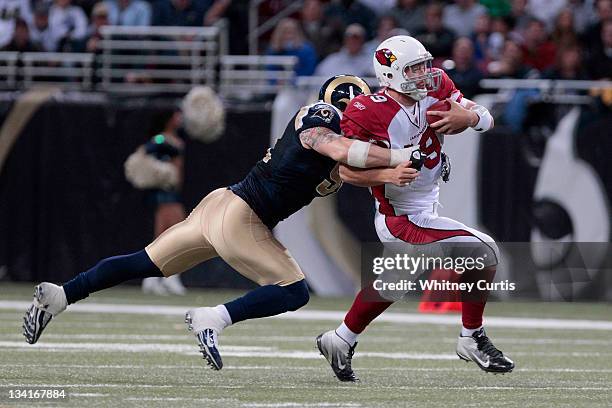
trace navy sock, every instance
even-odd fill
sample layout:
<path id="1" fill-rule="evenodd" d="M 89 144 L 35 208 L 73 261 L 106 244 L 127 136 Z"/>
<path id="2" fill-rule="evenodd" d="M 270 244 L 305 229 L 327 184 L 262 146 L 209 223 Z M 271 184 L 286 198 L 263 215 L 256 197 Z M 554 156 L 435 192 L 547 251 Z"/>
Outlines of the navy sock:
<path id="1" fill-rule="evenodd" d="M 309 298 L 308 288 L 304 280 L 286 286 L 272 285 L 262 286 L 251 291 L 243 296 L 225 304 L 227 310 L 233 323 L 249 319 L 258 318 L 276 315 L 289 311 L 297 310 L 308 302 Z"/>
<path id="2" fill-rule="evenodd" d="M 162 277 L 163 275 L 157 266 L 153 263 L 144 249 L 140 251 L 132 254 L 103 259 L 90 269 L 81 273 L 74 278 L 63 285 L 68 304 L 74 303 L 89 296 L 89 294 L 98 291 L 114 286 L 126 281 L 133 279 L 152 277 Z"/>

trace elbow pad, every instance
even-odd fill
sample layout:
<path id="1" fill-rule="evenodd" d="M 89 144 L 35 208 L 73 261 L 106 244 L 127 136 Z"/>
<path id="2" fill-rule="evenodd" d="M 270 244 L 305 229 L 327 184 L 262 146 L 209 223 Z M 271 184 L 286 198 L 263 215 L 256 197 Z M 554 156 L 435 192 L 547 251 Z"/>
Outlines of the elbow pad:
<path id="1" fill-rule="evenodd" d="M 348 150 L 347 160 L 347 164 L 354 167 L 361 168 L 365 168 L 366 166 L 367 159 L 371 145 L 370 143 L 358 140 L 354 140 L 351 144 Z"/>
<path id="2" fill-rule="evenodd" d="M 478 115 L 479 119 L 478 123 L 472 128 L 478 132 L 484 132 L 491 129 L 493 126 L 494 121 L 492 116 L 488 110 L 484 107 L 480 105 L 475 105 L 470 109 Z"/>

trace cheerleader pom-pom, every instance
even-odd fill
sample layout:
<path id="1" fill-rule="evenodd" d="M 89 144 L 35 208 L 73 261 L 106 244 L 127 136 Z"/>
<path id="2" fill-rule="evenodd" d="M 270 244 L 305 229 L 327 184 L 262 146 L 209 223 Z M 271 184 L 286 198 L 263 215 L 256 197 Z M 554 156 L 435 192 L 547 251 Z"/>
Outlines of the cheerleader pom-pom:
<path id="1" fill-rule="evenodd" d="M 193 87 L 184 98 L 182 104 L 183 119 L 184 127 L 188 135 L 193 139 L 206 143 L 210 143 L 216 141 L 221 135 L 225 128 L 225 112 L 222 101 L 211 88 L 204 86 Z"/>
<path id="2" fill-rule="evenodd" d="M 135 188 L 143 190 L 150 189 L 160 189 L 168 191 L 172 190 L 178 185 L 179 179 L 179 173 L 175 166 L 168 162 L 164 162 L 146 154 L 145 149 L 141 147 L 129 156 L 124 165 L 125 174 L 126 178 Z"/>

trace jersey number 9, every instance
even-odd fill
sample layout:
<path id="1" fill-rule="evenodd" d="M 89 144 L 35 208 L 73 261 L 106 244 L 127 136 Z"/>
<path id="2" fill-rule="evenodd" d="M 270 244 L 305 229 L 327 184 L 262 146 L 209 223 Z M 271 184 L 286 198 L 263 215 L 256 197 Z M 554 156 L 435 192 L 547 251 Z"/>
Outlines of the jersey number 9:
<path id="1" fill-rule="evenodd" d="M 317 193 L 321 196 L 326 196 L 334 193 L 338 191 L 342 184 L 342 180 L 339 174 L 339 163 L 331 170 L 330 174 L 329 179 L 325 179 L 317 185 L 316 189 Z"/>

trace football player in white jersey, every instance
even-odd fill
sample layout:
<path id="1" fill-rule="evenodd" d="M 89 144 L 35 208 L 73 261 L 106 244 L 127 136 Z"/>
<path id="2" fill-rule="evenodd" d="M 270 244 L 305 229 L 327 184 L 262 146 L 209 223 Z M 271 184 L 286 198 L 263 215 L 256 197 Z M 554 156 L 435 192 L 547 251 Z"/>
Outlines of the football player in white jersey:
<path id="1" fill-rule="evenodd" d="M 406 186 L 392 185 L 387 177 L 387 169 L 357 169 L 342 165 L 339 172 L 345 182 L 369 188 L 376 202 L 375 228 L 382 243 L 396 243 L 406 248 L 442 247 L 454 257 L 466 256 L 466 252 L 485 259 L 484 268 L 465 271 L 460 278 L 473 279 L 477 276 L 492 280 L 499 257 L 499 251 L 493 239 L 485 234 L 449 218 L 438 216 L 439 178 L 448 178 L 449 164 L 442 151 L 443 135 L 458 133 L 469 127 L 483 133 L 493 127 L 493 119 L 487 109 L 465 98 L 444 71 L 432 67 L 432 56 L 419 41 L 409 36 L 396 36 L 383 41 L 376 49 L 373 60 L 374 69 L 382 89 L 375 94 L 358 96 L 351 101 L 344 113 L 341 125 L 344 135 L 392 149 L 417 146 L 424 156 L 418 177 Z M 340 327 L 317 336 L 317 345 L 340 381 L 357 381 L 351 363 L 358 336 L 372 321 L 393 303 L 382 296 L 371 286 L 365 286 L 357 296 Z M 462 327 L 456 351 L 461 360 L 476 362 L 481 369 L 490 372 L 503 373 L 512 371 L 514 363 L 495 347 L 486 335 L 482 326 L 482 318 L 486 300 L 486 292 L 475 298 L 464 294 L 462 305 Z M 451 105 L 448 111 L 428 111 L 431 106 L 445 99 Z M 428 125 L 427 115 L 435 115 L 438 120 Z"/>

